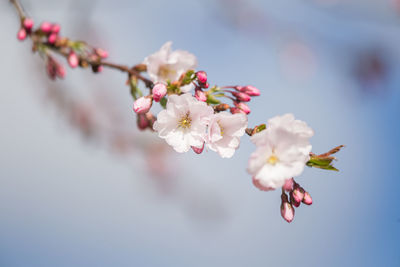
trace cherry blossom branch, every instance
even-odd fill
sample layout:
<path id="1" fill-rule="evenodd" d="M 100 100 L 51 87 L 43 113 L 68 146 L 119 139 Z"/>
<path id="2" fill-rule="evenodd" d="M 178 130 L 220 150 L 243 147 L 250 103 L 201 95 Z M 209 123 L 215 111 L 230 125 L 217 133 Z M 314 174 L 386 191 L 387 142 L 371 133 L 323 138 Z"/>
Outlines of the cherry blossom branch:
<path id="1" fill-rule="evenodd" d="M 295 119 L 293 114 L 287 114 L 270 119 L 267 124 L 261 124 L 248 129 L 248 115 L 251 111 L 247 104 L 252 98 L 260 95 L 260 90 L 253 86 L 210 86 L 205 71 L 196 71 L 197 59 L 192 53 L 180 50 L 172 51 L 170 41 L 163 45 L 159 51 L 145 58 L 143 63 L 130 67 L 105 61 L 109 54 L 102 49 L 93 47 L 82 41 L 73 41 L 68 38 L 60 36 L 60 25 L 43 22 L 37 30 L 33 29 L 33 20 L 26 17 L 22 7 L 18 0 L 10 0 L 18 13 L 21 23 L 17 38 L 22 41 L 28 37 L 32 40 L 34 52 L 38 52 L 46 61 L 47 73 L 51 79 L 65 78 L 65 69 L 52 55 L 57 54 L 66 59 L 71 68 L 80 67 L 84 68 L 91 67 L 94 73 L 100 73 L 105 66 L 128 74 L 128 81 L 134 101 L 133 108 L 137 116 L 137 127 L 142 130 L 148 129 L 153 130 L 179 153 L 188 152 L 191 148 L 196 154 L 201 154 L 205 147 L 216 152 L 223 158 L 231 158 L 239 147 L 241 137 L 246 133 L 257 148 L 250 158 L 247 170 L 252 177 L 254 186 L 263 191 L 267 191 L 282 188 L 281 201 L 281 216 L 290 223 L 294 217 L 294 207 L 299 207 L 301 203 L 308 205 L 312 205 L 312 197 L 291 177 L 298 177 L 303 171 L 305 166 L 328 170 L 339 171 L 331 164 L 336 158 L 332 156 L 344 146 L 339 146 L 325 153 L 318 155 L 311 152 L 310 138 L 314 135 L 314 131 L 304 122 Z M 150 111 L 154 103 L 159 103 L 164 109 L 155 117 Z M 145 96 L 139 87 L 139 80 L 150 90 Z M 231 105 L 223 102 L 223 100 L 233 101 Z M 141 74 L 146 73 L 147 78 Z M 190 92 L 194 89 L 194 95 Z"/>

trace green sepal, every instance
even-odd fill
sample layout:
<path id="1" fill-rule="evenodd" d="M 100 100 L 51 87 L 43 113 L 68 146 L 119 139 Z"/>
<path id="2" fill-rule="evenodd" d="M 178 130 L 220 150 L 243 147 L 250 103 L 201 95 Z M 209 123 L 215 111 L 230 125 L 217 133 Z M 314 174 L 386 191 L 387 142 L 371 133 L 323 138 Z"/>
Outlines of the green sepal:
<path id="1" fill-rule="evenodd" d="M 221 102 L 212 95 L 208 94 L 207 97 L 206 103 L 208 104 L 217 105 L 215 104 L 220 104 Z"/>
<path id="2" fill-rule="evenodd" d="M 159 101 L 161 102 L 159 102 L 161 106 L 165 109 L 166 109 L 167 102 L 167 98 L 165 97 L 164 97 Z"/>
<path id="3" fill-rule="evenodd" d="M 187 85 L 191 83 L 191 82 L 195 80 L 196 76 L 194 70 L 190 70 L 186 72 L 181 82 L 181 86 Z"/>

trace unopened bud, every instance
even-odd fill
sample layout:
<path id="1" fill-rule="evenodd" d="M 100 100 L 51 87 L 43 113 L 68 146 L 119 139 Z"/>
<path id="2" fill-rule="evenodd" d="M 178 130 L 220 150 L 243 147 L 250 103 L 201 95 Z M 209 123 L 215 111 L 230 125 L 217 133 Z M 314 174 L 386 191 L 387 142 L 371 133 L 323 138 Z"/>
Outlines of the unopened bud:
<path id="1" fill-rule="evenodd" d="M 57 34 L 53 33 L 49 35 L 48 39 L 48 43 L 53 44 L 56 42 L 57 38 Z"/>
<path id="2" fill-rule="evenodd" d="M 282 218 L 286 220 L 289 223 L 294 219 L 295 211 L 292 205 L 289 203 L 287 195 L 284 193 L 282 193 L 281 198 L 282 200 L 280 210 L 281 208 L 281 214 Z"/>
<path id="3" fill-rule="evenodd" d="M 32 19 L 28 18 L 25 18 L 23 22 L 23 25 L 26 30 L 29 31 L 33 28 L 34 23 Z"/>
<path id="4" fill-rule="evenodd" d="M 25 40 L 27 35 L 27 33 L 25 29 L 23 28 L 22 28 L 18 31 L 17 35 L 17 39 L 21 41 Z"/>
<path id="5" fill-rule="evenodd" d="M 69 56 L 68 57 L 68 62 L 71 68 L 76 68 L 79 64 L 79 59 L 77 55 L 73 52 L 70 52 Z"/>
<path id="6" fill-rule="evenodd" d="M 307 192 L 305 192 L 304 195 L 302 202 L 307 205 L 311 205 L 313 201 L 309 193 Z"/>
<path id="7" fill-rule="evenodd" d="M 207 82 L 204 84 L 202 84 L 202 88 L 206 88 L 205 89 L 209 88 L 209 83 Z"/>
<path id="8" fill-rule="evenodd" d="M 218 112 L 224 111 L 229 109 L 231 107 L 227 104 L 223 103 L 221 104 L 220 104 L 214 107 L 214 110 Z"/>
<path id="9" fill-rule="evenodd" d="M 247 94 L 250 96 L 259 96 L 260 94 L 260 90 L 253 86 L 249 85 L 247 86 L 246 86 L 238 88 L 239 91 Z"/>
<path id="10" fill-rule="evenodd" d="M 288 192 L 292 191 L 293 190 L 294 182 L 293 178 L 288 179 L 286 180 L 284 186 L 283 184 L 283 189 Z"/>
<path id="11" fill-rule="evenodd" d="M 207 96 L 205 92 L 204 92 L 200 89 L 196 89 L 195 92 L 195 98 L 200 101 L 205 102 L 207 101 Z"/>
<path id="12" fill-rule="evenodd" d="M 304 192 L 305 192 L 303 188 L 301 187 L 295 187 L 292 192 L 293 197 L 296 202 L 301 202 L 303 200 L 304 196 Z"/>
<path id="13" fill-rule="evenodd" d="M 51 32 L 55 34 L 58 34 L 60 32 L 61 26 L 58 24 L 53 24 L 51 28 Z"/>
<path id="14" fill-rule="evenodd" d="M 144 130 L 149 126 L 149 122 L 148 119 L 147 119 L 145 114 L 137 114 L 137 125 L 140 130 Z"/>
<path id="15" fill-rule="evenodd" d="M 245 103 L 241 102 L 234 102 L 235 107 L 241 109 L 244 113 L 248 114 L 252 111 L 250 109 Z"/>
<path id="16" fill-rule="evenodd" d="M 134 103 L 133 108 L 136 113 L 141 114 L 147 113 L 150 109 L 152 105 L 152 101 L 151 98 L 147 97 L 141 97 L 134 101 Z"/>
<path id="17" fill-rule="evenodd" d="M 153 96 L 153 100 L 157 102 L 158 102 L 165 96 L 167 92 L 167 88 L 165 84 L 160 83 L 156 83 L 158 84 L 155 84 L 152 90 Z"/>
<path id="18" fill-rule="evenodd" d="M 231 107 L 230 110 L 231 113 L 234 114 L 238 113 L 247 114 L 242 110 L 240 109 L 235 107 Z"/>
<path id="19" fill-rule="evenodd" d="M 95 51 L 97 55 L 101 57 L 102 58 L 106 58 L 108 57 L 108 53 L 107 51 L 100 48 L 97 48 Z"/>
<path id="20" fill-rule="evenodd" d="M 236 97 L 238 101 L 244 102 L 248 102 L 252 99 L 251 98 L 248 94 L 241 92 L 232 92 L 232 95 Z"/>
<path id="21" fill-rule="evenodd" d="M 156 117 L 150 112 L 146 113 L 145 115 L 149 123 L 149 128 L 152 130 L 154 130 L 153 127 L 154 122 L 156 121 Z"/>
<path id="22" fill-rule="evenodd" d="M 50 32 L 52 28 L 52 24 L 48 22 L 43 22 L 40 27 L 40 30 L 45 33 L 50 33 Z"/>
<path id="23" fill-rule="evenodd" d="M 202 147 L 198 148 L 200 147 L 197 147 L 191 146 L 192 150 L 197 154 L 201 154 L 203 152 L 205 144 L 203 143 Z"/>
<path id="24" fill-rule="evenodd" d="M 205 71 L 198 71 L 196 74 L 197 80 L 198 78 L 199 83 L 204 84 L 207 82 L 207 75 Z"/>
<path id="25" fill-rule="evenodd" d="M 56 72 L 57 76 L 58 77 L 62 79 L 65 77 L 66 73 L 65 69 L 61 64 L 57 64 L 57 68 Z"/>

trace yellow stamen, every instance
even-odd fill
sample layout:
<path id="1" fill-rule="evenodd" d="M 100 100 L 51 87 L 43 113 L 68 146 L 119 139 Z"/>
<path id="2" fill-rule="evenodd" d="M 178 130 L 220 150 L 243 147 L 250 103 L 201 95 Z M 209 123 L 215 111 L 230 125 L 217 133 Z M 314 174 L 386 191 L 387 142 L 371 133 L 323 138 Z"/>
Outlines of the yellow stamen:
<path id="1" fill-rule="evenodd" d="M 224 129 L 221 125 L 219 121 L 218 124 L 220 128 L 220 133 L 222 137 L 224 134 Z"/>
<path id="2" fill-rule="evenodd" d="M 191 124 L 191 119 L 189 115 L 190 115 L 189 112 L 181 118 L 178 123 L 178 127 L 185 129 L 190 128 Z"/>
<path id="3" fill-rule="evenodd" d="M 277 156 L 273 154 L 268 158 L 267 163 L 268 163 L 272 165 L 275 165 L 279 160 Z"/>
<path id="4" fill-rule="evenodd" d="M 172 69 L 168 68 L 168 66 L 166 65 L 161 65 L 159 69 L 157 74 L 159 75 L 157 76 L 163 77 L 161 78 L 167 79 L 171 76 L 175 75 L 176 73 L 176 71 Z"/>

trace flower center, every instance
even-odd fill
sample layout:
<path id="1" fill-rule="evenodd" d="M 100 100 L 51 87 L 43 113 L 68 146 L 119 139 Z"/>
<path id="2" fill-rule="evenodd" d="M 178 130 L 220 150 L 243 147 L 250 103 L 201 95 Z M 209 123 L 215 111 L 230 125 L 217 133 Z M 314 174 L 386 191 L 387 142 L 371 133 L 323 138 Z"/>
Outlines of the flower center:
<path id="1" fill-rule="evenodd" d="M 158 72 L 158 76 L 163 77 L 161 78 L 167 79 L 172 76 L 176 75 L 176 71 L 175 70 L 168 67 L 168 65 L 162 65 L 161 67 L 160 65 Z"/>
<path id="2" fill-rule="evenodd" d="M 221 125 L 219 121 L 218 124 L 220 128 L 220 135 L 223 136 L 224 134 L 224 129 Z"/>
<path id="3" fill-rule="evenodd" d="M 273 154 L 267 159 L 267 163 L 272 164 L 270 165 L 275 165 L 279 160 L 279 158 L 274 154 Z"/>
<path id="4" fill-rule="evenodd" d="M 191 124 L 191 122 L 190 113 L 188 112 L 182 117 L 181 118 L 178 123 L 178 127 L 185 129 L 190 128 Z"/>

